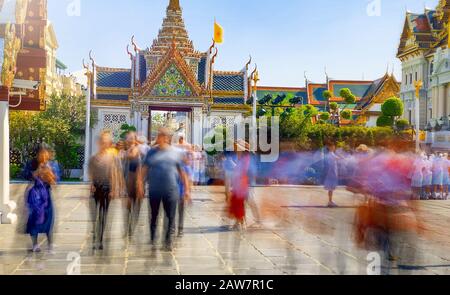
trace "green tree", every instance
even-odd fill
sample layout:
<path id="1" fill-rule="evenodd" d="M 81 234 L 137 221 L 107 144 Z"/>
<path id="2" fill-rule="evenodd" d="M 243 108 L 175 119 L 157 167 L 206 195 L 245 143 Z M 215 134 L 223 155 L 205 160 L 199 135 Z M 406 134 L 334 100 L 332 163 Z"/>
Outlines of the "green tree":
<path id="1" fill-rule="evenodd" d="M 343 88 L 342 90 L 341 88 L 340 94 L 341 98 L 343 98 L 345 103 L 348 105 L 350 104 L 354 104 L 356 102 L 356 98 L 354 94 L 353 94 L 349 88 Z"/>
<path id="2" fill-rule="evenodd" d="M 345 120 L 351 120 L 353 115 L 353 114 L 352 110 L 346 109 L 341 112 L 341 118 Z"/>
<path id="3" fill-rule="evenodd" d="M 336 112 L 339 108 L 339 107 L 338 103 L 334 102 L 333 102 L 331 103 L 330 104 L 330 109 L 331 111 Z"/>
<path id="4" fill-rule="evenodd" d="M 327 90 L 323 92 L 323 96 L 327 101 L 331 99 L 332 97 L 332 93 L 329 91 Z"/>
<path id="5" fill-rule="evenodd" d="M 400 98 L 392 97 L 385 101 L 382 106 L 382 111 L 383 115 L 391 117 L 399 117 L 403 115 L 404 109 L 404 105 Z"/>
<path id="6" fill-rule="evenodd" d="M 75 97 L 63 95 L 59 96 L 53 94 L 48 101 L 46 111 L 42 112 L 11 112 L 10 118 L 11 142 L 11 148 L 19 152 L 21 156 L 21 161 L 23 164 L 31 158 L 34 149 L 38 144 L 45 143 L 54 149 L 56 153 L 56 158 L 64 171 L 75 168 L 79 165 L 78 149 L 80 147 L 78 143 L 84 134 L 85 129 L 86 111 L 86 101 L 84 97 Z M 90 119 L 93 124 L 97 121 L 94 114 Z"/>
<path id="7" fill-rule="evenodd" d="M 396 125 L 396 126 L 398 130 L 406 130 L 410 125 L 408 120 L 404 119 L 399 119 L 401 120 L 397 120 Z"/>
<path id="8" fill-rule="evenodd" d="M 400 99 L 396 97 L 392 97 L 385 101 L 382 106 L 382 116 L 379 117 L 377 121 L 377 126 L 382 127 L 392 127 L 397 124 L 396 123 L 399 117 L 403 115 L 404 108 L 404 104 L 403 103 Z M 400 125 L 402 125 L 402 122 L 400 122 Z"/>
<path id="9" fill-rule="evenodd" d="M 330 113 L 328 112 L 321 112 L 319 116 L 321 120 L 326 121 L 328 121 L 330 118 Z"/>
<path id="10" fill-rule="evenodd" d="M 394 124 L 394 118 L 389 116 L 383 115 L 377 119 L 377 126 L 380 127 L 392 127 Z"/>

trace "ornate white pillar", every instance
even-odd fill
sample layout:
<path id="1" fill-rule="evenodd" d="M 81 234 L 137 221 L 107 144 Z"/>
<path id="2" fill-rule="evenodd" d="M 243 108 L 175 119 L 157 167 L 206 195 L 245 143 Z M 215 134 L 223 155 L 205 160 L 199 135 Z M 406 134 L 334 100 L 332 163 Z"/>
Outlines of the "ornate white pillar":
<path id="1" fill-rule="evenodd" d="M 438 87 L 434 87 L 433 85 L 432 90 L 432 118 L 430 119 L 439 119 L 438 116 L 438 111 L 437 113 L 438 108 L 439 94 Z"/>
<path id="2" fill-rule="evenodd" d="M 192 136 L 193 144 L 198 146 L 203 147 L 203 122 L 204 120 L 203 115 L 203 111 L 201 107 L 197 107 L 199 108 L 193 108 L 193 117 Z"/>
<path id="3" fill-rule="evenodd" d="M 445 109 L 445 102 L 444 104 L 445 96 L 445 89 L 444 85 L 439 85 L 438 88 L 438 104 L 437 115 L 437 119 L 444 117 Z"/>
<path id="4" fill-rule="evenodd" d="M 15 203 L 10 201 L 10 177 L 9 168 L 10 166 L 9 159 L 9 101 L 0 101 L 0 212 L 2 213 L 1 218 L 1 223 L 14 223 L 17 218 L 15 215 L 11 213 L 15 208 Z"/>
<path id="5" fill-rule="evenodd" d="M 145 112 L 141 114 L 141 119 L 142 117 L 141 124 L 141 134 L 145 136 L 146 137 L 148 137 L 149 133 L 149 112 Z M 149 141 L 151 140 L 149 139 L 148 139 Z"/>

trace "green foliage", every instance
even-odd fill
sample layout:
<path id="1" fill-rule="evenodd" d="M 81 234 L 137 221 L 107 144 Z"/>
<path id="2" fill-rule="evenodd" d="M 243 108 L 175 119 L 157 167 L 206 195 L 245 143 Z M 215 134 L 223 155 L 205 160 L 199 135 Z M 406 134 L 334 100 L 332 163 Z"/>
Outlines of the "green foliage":
<path id="1" fill-rule="evenodd" d="M 317 108 L 312 105 L 308 104 L 308 105 L 303 106 L 302 110 L 304 114 L 304 116 L 307 116 L 311 118 L 317 116 L 319 112 Z"/>
<path id="2" fill-rule="evenodd" d="M 300 138 L 304 137 L 307 127 L 312 124 L 311 117 L 308 115 L 312 110 L 305 112 L 306 105 L 300 108 L 290 109 L 289 113 L 284 116 L 281 116 L 280 125 L 280 134 L 281 138 L 286 139 Z"/>
<path id="3" fill-rule="evenodd" d="M 404 108 L 404 104 L 403 103 L 399 98 L 393 97 L 387 100 L 386 100 L 382 106 L 382 112 L 384 116 L 391 117 L 399 117 L 403 115 Z"/>
<path id="4" fill-rule="evenodd" d="M 407 129 L 410 125 L 408 120 L 404 119 L 401 119 L 397 121 L 396 124 L 397 129 L 402 130 L 403 130 Z"/>
<path id="5" fill-rule="evenodd" d="M 22 170 L 21 166 L 16 164 L 11 164 L 10 167 L 10 177 L 11 179 L 15 179 L 19 178 L 20 174 Z"/>
<path id="6" fill-rule="evenodd" d="M 321 112 L 319 116 L 321 120 L 326 121 L 328 121 L 329 120 L 331 116 L 329 112 Z"/>
<path id="7" fill-rule="evenodd" d="M 127 135 L 131 132 L 135 132 L 137 131 L 136 127 L 127 124 L 123 124 L 121 127 L 121 131 L 120 139 L 125 140 Z"/>
<path id="8" fill-rule="evenodd" d="M 332 98 L 332 93 L 329 91 L 327 90 L 323 92 L 323 96 L 326 100 L 330 100 L 328 99 Z"/>
<path id="9" fill-rule="evenodd" d="M 55 147 L 56 159 L 60 165 L 62 169 L 62 178 L 66 179 L 70 179 L 70 169 L 77 167 L 79 164 L 80 158 L 78 152 L 80 145 L 72 143 L 67 144 L 69 145 L 58 145 Z"/>
<path id="10" fill-rule="evenodd" d="M 330 124 L 317 124 L 311 126 L 308 128 L 304 137 L 298 139 L 299 146 L 303 147 L 307 146 L 307 149 L 319 149 L 330 143 L 335 143 L 338 147 L 346 149 L 353 149 L 362 144 L 372 147 L 375 147 L 383 145 L 390 140 L 397 138 L 392 128 L 369 128 L 361 126 L 352 126 L 340 127 Z"/>
<path id="11" fill-rule="evenodd" d="M 10 136 L 11 148 L 20 152 L 22 164 L 31 159 L 36 144 L 45 143 L 54 148 L 56 152 L 56 157 L 58 160 L 63 158 L 68 149 L 77 148 L 78 146 L 77 142 L 84 133 L 86 116 L 86 102 L 84 97 L 73 97 L 64 95 L 58 96 L 54 95 L 50 97 L 47 106 L 47 110 L 43 112 L 20 112 L 12 111 L 10 114 Z M 78 163 L 69 163 L 63 160 L 61 164 L 63 169 L 75 168 Z M 94 114 L 90 119 L 94 124 L 96 119 Z"/>
<path id="12" fill-rule="evenodd" d="M 345 120 L 351 120 L 353 116 L 353 112 L 351 110 L 345 109 L 347 110 L 343 110 L 341 113 L 341 118 Z"/>
<path id="13" fill-rule="evenodd" d="M 65 120 L 70 127 L 70 132 L 75 135 L 84 135 L 85 130 L 86 118 L 86 99 L 84 96 L 76 97 L 78 96 L 56 95 L 52 95 L 50 99 L 45 112 L 41 113 L 42 118 L 50 120 L 54 118 L 60 118 Z M 91 121 L 91 126 L 95 125 L 97 119 L 92 115 L 90 119 Z"/>
<path id="14" fill-rule="evenodd" d="M 389 116 L 383 115 L 377 119 L 377 126 L 380 127 L 392 127 L 394 124 L 394 118 Z"/>
<path id="15" fill-rule="evenodd" d="M 340 90 L 340 95 L 344 100 L 346 104 L 354 104 L 356 102 L 356 98 L 354 94 L 353 94 L 349 88 L 344 88 Z"/>
<path id="16" fill-rule="evenodd" d="M 330 103 L 330 110 L 334 112 L 338 110 L 339 106 L 338 103 L 334 102 Z"/>

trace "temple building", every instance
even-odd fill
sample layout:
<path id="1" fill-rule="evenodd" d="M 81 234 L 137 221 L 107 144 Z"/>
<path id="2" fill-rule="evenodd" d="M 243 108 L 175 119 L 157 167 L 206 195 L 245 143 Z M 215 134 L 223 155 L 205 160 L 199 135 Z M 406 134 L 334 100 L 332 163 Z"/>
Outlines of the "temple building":
<path id="1" fill-rule="evenodd" d="M 353 124 L 364 125 L 368 127 L 375 127 L 377 119 L 381 114 L 381 105 L 388 99 L 394 96 L 398 96 L 400 91 L 400 86 L 393 75 L 387 73 L 382 77 L 374 81 L 366 81 L 340 80 L 327 78 L 327 82 L 323 83 L 317 83 L 305 80 L 306 87 L 300 88 L 258 86 L 258 97 L 261 98 L 267 95 L 271 95 L 275 97 L 279 95 L 284 95 L 294 97 L 301 97 L 300 104 L 310 104 L 316 107 L 320 111 L 328 111 L 329 102 L 337 102 L 340 108 L 353 110 L 354 117 L 353 120 L 342 120 L 341 125 Z M 348 106 L 340 96 L 340 91 L 347 87 L 356 97 L 356 103 Z M 329 91 L 333 96 L 329 99 L 324 97 L 324 91 Z"/>
<path id="2" fill-rule="evenodd" d="M 47 54 L 46 91 L 46 97 L 48 98 L 52 95 L 61 95 L 63 94 L 69 96 L 81 96 L 84 94 L 82 89 L 81 84 L 77 83 L 76 78 L 70 75 L 65 74 L 66 67 L 57 57 L 57 50 L 59 46 L 53 24 L 48 20 L 45 29 L 45 47 Z"/>
<path id="3" fill-rule="evenodd" d="M 214 48 L 203 52 L 196 50 L 186 30 L 182 14 L 182 9 L 178 0 L 170 0 L 162 26 L 157 37 L 147 49 L 140 49 L 132 39 L 132 50 L 128 52 L 130 59 L 131 68 L 117 68 L 95 65 L 91 83 L 91 111 L 97 114 L 98 122 L 93 128 L 91 141 L 93 144 L 95 139 L 102 130 L 111 130 L 116 138 L 120 133 L 120 127 L 125 123 L 133 125 L 138 129 L 138 133 L 153 140 L 155 132 L 152 127 L 152 119 L 155 114 L 168 113 L 176 114 L 167 116 L 177 119 L 177 127 L 184 130 L 187 140 L 197 145 L 202 145 L 207 122 L 206 117 L 215 118 L 214 122 L 210 122 L 211 126 L 226 124 L 231 125 L 251 109 L 245 104 L 249 96 L 248 87 L 249 82 L 247 68 L 243 65 L 243 70 L 233 71 L 219 71 L 215 69 L 212 61 L 214 57 Z"/>
<path id="4" fill-rule="evenodd" d="M 423 86 L 420 92 L 420 128 L 431 130 L 436 128 L 441 129 L 450 127 L 449 120 L 450 110 L 449 93 L 450 89 L 449 85 L 450 81 L 450 54 L 448 34 L 449 28 L 450 1 L 446 0 L 441 0 L 435 9 L 430 9 L 426 8 L 422 13 L 417 13 L 407 12 L 398 50 L 397 57 L 402 61 L 402 74 L 401 97 L 405 104 L 405 108 L 404 117 L 415 125 L 415 84 L 418 80 L 423 82 Z"/>

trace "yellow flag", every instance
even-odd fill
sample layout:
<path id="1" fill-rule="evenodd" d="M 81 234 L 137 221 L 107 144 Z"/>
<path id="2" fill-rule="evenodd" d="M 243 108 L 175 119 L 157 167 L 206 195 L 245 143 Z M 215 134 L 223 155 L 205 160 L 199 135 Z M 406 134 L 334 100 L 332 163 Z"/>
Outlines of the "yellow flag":
<path id="1" fill-rule="evenodd" d="M 448 26 L 448 48 L 450 48 L 450 19 L 447 26 Z"/>
<path id="2" fill-rule="evenodd" d="M 216 21 L 214 24 L 214 41 L 219 44 L 222 44 L 224 41 L 224 31 L 222 27 Z"/>

